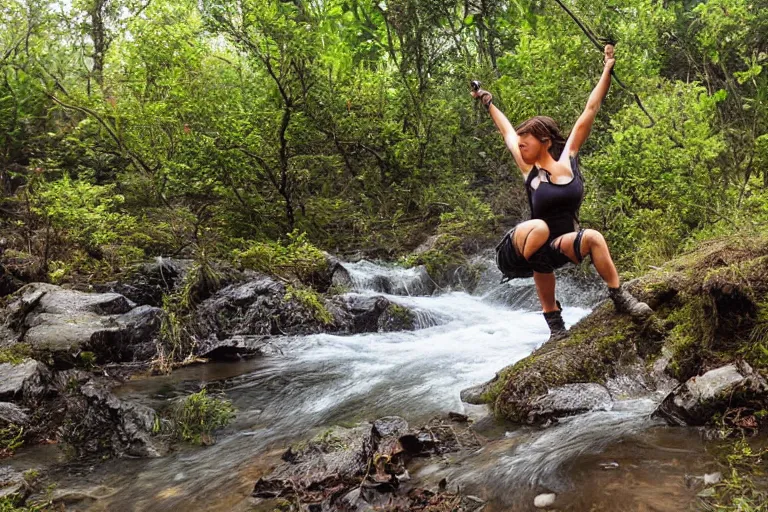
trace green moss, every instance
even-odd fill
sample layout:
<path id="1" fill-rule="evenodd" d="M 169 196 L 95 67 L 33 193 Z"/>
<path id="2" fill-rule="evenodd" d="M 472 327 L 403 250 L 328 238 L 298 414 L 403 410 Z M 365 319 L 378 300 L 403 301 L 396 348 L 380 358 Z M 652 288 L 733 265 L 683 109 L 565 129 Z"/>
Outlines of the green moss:
<path id="1" fill-rule="evenodd" d="M 27 344 L 21 343 L 17 343 L 7 348 L 0 350 L 0 363 L 10 363 L 15 365 L 21 363 L 32 356 L 32 352 L 31 347 Z"/>
<path id="2" fill-rule="evenodd" d="M 326 308 L 317 292 L 310 288 L 306 287 L 287 285 L 284 300 L 289 301 L 293 299 L 297 300 L 300 304 L 311 312 L 315 320 L 327 325 L 332 324 L 334 320 L 332 315 Z"/>
<path id="3" fill-rule="evenodd" d="M 665 339 L 665 345 L 671 354 L 669 369 L 676 379 L 683 381 L 696 374 L 701 363 L 703 352 L 710 349 L 714 335 L 714 328 L 712 314 L 713 309 L 711 297 L 701 294 L 693 296 L 686 295 L 681 306 L 673 310 L 665 320 L 673 326 Z"/>

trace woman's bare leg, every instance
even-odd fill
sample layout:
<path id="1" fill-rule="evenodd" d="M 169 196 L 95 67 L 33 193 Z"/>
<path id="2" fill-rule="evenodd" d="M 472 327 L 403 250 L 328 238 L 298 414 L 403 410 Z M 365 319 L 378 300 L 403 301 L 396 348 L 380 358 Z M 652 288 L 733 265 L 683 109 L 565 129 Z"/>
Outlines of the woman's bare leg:
<path id="1" fill-rule="evenodd" d="M 652 313 L 652 309 L 645 303 L 639 301 L 628 291 L 620 286 L 620 282 L 618 274 L 603 236 L 595 230 L 588 229 L 583 232 L 580 249 L 581 257 L 577 259 L 574 244 L 578 233 L 570 233 L 555 239 L 552 243 L 555 248 L 565 255 L 575 263 L 587 255 L 591 255 L 593 263 L 598 273 L 608 285 L 608 295 L 613 302 L 617 311 L 629 314 L 634 319 L 645 319 Z"/>
<path id="2" fill-rule="evenodd" d="M 534 280 L 538 296 L 544 313 L 547 313 L 560 310 L 557 308 L 555 296 L 556 282 L 554 273 L 544 273 L 534 272 Z"/>
<path id="3" fill-rule="evenodd" d="M 572 261 L 577 263 L 589 254 L 597 272 L 610 288 L 617 288 L 620 284 L 618 273 L 603 235 L 596 230 L 586 229 L 582 235 L 581 246 L 581 257 L 577 258 L 575 251 L 574 244 L 577 234 L 576 232 L 563 235 L 552 242 L 555 247 Z"/>
<path id="4" fill-rule="evenodd" d="M 546 223 L 541 220 L 536 219 L 523 222 L 516 226 L 514 236 L 513 243 L 517 252 L 527 260 L 546 243 L 549 237 L 549 229 Z"/>

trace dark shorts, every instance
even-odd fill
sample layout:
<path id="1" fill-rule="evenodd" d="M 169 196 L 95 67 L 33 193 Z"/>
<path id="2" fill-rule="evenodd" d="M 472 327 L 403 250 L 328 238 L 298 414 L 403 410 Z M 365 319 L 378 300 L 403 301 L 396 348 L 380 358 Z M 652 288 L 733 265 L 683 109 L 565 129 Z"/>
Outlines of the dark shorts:
<path id="1" fill-rule="evenodd" d="M 496 248 L 496 264 L 506 279 L 532 277 L 534 272 L 545 273 L 550 273 L 572 261 L 554 246 L 554 240 L 547 242 L 527 260 L 518 253 L 513 243 L 515 228 L 506 233 Z M 574 241 L 574 249 L 577 255 L 581 255 L 581 242 L 584 230 L 579 230 Z"/>

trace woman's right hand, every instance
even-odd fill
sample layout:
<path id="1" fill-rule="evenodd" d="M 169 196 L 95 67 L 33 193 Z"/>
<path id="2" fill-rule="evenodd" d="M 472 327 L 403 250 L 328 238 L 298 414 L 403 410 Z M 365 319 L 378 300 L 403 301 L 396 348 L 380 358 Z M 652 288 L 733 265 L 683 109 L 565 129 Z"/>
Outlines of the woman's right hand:
<path id="1" fill-rule="evenodd" d="M 473 89 L 470 93 L 473 98 L 477 99 L 479 98 L 485 107 L 489 108 L 493 98 L 492 94 L 484 89 L 478 88 L 477 89 L 473 88 Z"/>
<path id="2" fill-rule="evenodd" d="M 612 70 L 615 64 L 614 45 L 609 44 L 604 47 L 604 55 L 605 67 Z"/>

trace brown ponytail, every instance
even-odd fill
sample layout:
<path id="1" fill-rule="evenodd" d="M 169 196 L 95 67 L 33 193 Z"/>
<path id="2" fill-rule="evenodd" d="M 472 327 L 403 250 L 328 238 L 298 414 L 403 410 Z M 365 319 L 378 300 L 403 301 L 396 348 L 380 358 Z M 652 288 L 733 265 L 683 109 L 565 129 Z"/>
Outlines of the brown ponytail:
<path id="1" fill-rule="evenodd" d="M 519 136 L 530 134 L 542 143 L 547 141 L 551 141 L 549 152 L 555 160 L 559 159 L 565 146 L 566 140 L 561 133 L 557 124 L 551 117 L 545 116 L 535 116 L 521 123 L 515 130 Z"/>

